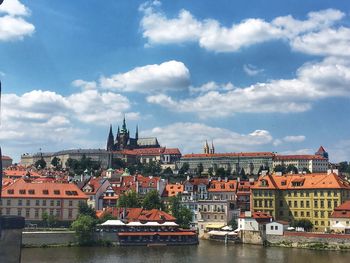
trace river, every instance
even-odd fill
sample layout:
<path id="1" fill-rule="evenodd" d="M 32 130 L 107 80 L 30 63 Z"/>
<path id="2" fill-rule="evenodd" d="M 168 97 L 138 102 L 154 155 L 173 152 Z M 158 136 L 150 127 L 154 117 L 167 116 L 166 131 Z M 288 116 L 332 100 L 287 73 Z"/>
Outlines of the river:
<path id="1" fill-rule="evenodd" d="M 231 244 L 226 246 L 222 243 L 211 241 L 200 241 L 200 245 L 196 246 L 150 247 L 113 247 L 109 248 L 105 247 L 88 247 L 84 248 L 78 247 L 50 248 L 27 248 L 22 250 L 22 263 L 93 263 L 140 262 L 145 263 L 172 262 L 180 263 L 185 262 L 212 263 L 235 262 L 244 263 L 248 262 L 259 263 L 271 262 L 320 263 L 325 263 L 334 262 L 341 263 L 349 262 L 350 256 L 350 252 L 328 251 L 319 251 L 302 249 L 282 248 L 273 247 L 267 248 L 251 245 L 235 245 Z"/>

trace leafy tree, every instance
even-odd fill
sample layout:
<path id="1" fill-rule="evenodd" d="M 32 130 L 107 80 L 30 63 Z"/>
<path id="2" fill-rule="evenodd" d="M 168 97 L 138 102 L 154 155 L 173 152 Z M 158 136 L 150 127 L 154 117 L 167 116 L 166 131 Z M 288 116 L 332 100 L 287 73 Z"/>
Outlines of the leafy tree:
<path id="1" fill-rule="evenodd" d="M 221 167 L 217 169 L 215 175 L 219 177 L 224 177 L 226 174 L 226 172 L 224 168 L 222 167 Z"/>
<path id="2" fill-rule="evenodd" d="M 96 220 L 92 217 L 88 215 L 81 215 L 72 223 L 71 228 L 74 230 L 77 237 L 78 243 L 81 245 L 91 245 L 93 242 L 93 234 L 94 228 L 96 224 Z"/>
<path id="3" fill-rule="evenodd" d="M 78 207 L 79 215 L 87 215 L 95 219 L 96 219 L 96 213 L 95 209 L 91 208 L 86 202 L 80 202 Z"/>
<path id="4" fill-rule="evenodd" d="M 58 219 L 57 217 L 53 215 L 49 215 L 47 221 L 48 226 L 51 227 L 55 227 L 57 225 Z"/>
<path id="5" fill-rule="evenodd" d="M 203 171 L 204 170 L 203 165 L 202 163 L 199 163 L 197 168 L 198 174 L 200 177 Z"/>
<path id="6" fill-rule="evenodd" d="M 208 174 L 209 176 L 213 176 L 213 167 L 209 167 L 211 168 L 208 168 Z"/>
<path id="7" fill-rule="evenodd" d="M 34 165 L 38 170 L 40 166 L 41 169 L 44 169 L 46 166 L 46 161 L 42 158 L 38 160 L 37 160 Z"/>
<path id="8" fill-rule="evenodd" d="M 183 164 L 181 168 L 180 168 L 179 173 L 180 175 L 184 175 L 187 171 L 188 173 L 189 168 L 189 164 L 186 162 L 184 163 Z"/>
<path id="9" fill-rule="evenodd" d="M 123 169 L 127 167 L 126 163 L 120 158 L 114 158 L 116 159 L 112 159 L 112 168 L 115 169 Z"/>
<path id="10" fill-rule="evenodd" d="M 48 226 L 48 217 L 49 217 L 47 212 L 45 210 L 42 214 L 42 220 L 45 226 Z"/>
<path id="11" fill-rule="evenodd" d="M 287 167 L 285 172 L 288 173 L 292 172 L 294 174 L 298 174 L 298 170 L 297 167 L 293 166 L 295 165 L 289 164 Z"/>
<path id="12" fill-rule="evenodd" d="M 101 164 L 100 162 L 92 161 L 91 158 L 87 158 L 85 154 L 84 153 L 81 159 L 82 160 L 71 159 L 73 158 L 68 158 L 66 162 L 66 167 L 67 167 L 76 174 L 81 175 L 86 170 L 91 171 L 95 171 L 100 169 L 101 168 Z"/>
<path id="13" fill-rule="evenodd" d="M 101 224 L 107 221 L 108 220 L 113 220 L 118 218 L 113 217 L 110 213 L 105 213 L 102 217 L 98 219 L 98 223 Z"/>
<path id="14" fill-rule="evenodd" d="M 55 156 L 51 161 L 51 165 L 55 167 L 57 170 L 60 166 L 60 160 L 61 162 L 60 158 L 59 158 Z"/>
<path id="15" fill-rule="evenodd" d="M 339 171 L 342 172 L 347 172 L 349 168 L 349 166 L 348 162 L 344 161 L 342 162 L 340 162 L 339 165 Z"/>
<path id="16" fill-rule="evenodd" d="M 164 175 L 172 175 L 173 173 L 172 169 L 169 167 L 167 167 L 163 172 Z"/>
<path id="17" fill-rule="evenodd" d="M 238 228 L 238 224 L 236 219 L 234 218 L 232 218 L 230 222 L 229 221 L 229 225 L 233 228 L 231 229 L 236 230 Z"/>
<path id="18" fill-rule="evenodd" d="M 129 208 L 135 208 L 140 207 L 139 199 L 137 194 L 135 191 L 131 191 L 121 196 L 120 197 L 118 200 L 118 207 Z"/>
<path id="19" fill-rule="evenodd" d="M 294 227 L 300 227 L 304 228 L 305 231 L 309 231 L 312 230 L 313 226 L 313 223 L 308 219 L 302 219 L 298 220 L 295 220 L 292 225 Z"/>
<path id="20" fill-rule="evenodd" d="M 151 190 L 153 191 L 148 192 L 145 196 L 142 203 L 142 207 L 147 210 L 156 209 L 164 209 L 164 204 L 163 204 L 157 191 L 155 190 Z"/>
<path id="21" fill-rule="evenodd" d="M 180 202 L 181 198 L 180 196 L 174 196 L 169 199 L 169 203 L 171 211 L 171 213 L 176 219 L 176 223 L 180 225 L 180 227 L 185 228 L 190 228 L 190 224 L 192 221 L 193 214 L 191 210 L 190 210 L 186 207 L 182 206 Z"/>
<path id="22" fill-rule="evenodd" d="M 310 170 L 308 168 L 304 167 L 302 170 L 302 172 L 304 172 L 308 174 L 311 174 Z"/>
<path id="23" fill-rule="evenodd" d="M 240 176 L 243 180 L 247 180 L 248 178 L 245 172 L 244 168 L 242 168 L 240 172 Z"/>
<path id="24" fill-rule="evenodd" d="M 227 177 L 231 175 L 231 172 L 232 170 L 230 166 L 228 166 L 226 170 L 226 172 L 225 172 Z"/>
<path id="25" fill-rule="evenodd" d="M 158 175 L 161 171 L 161 166 L 159 162 L 156 162 L 152 161 L 150 162 L 145 164 L 142 168 L 141 172 L 145 175 Z"/>
<path id="26" fill-rule="evenodd" d="M 274 172 L 281 172 L 283 174 L 287 173 L 286 172 L 286 167 L 283 165 L 276 165 L 274 169 Z"/>

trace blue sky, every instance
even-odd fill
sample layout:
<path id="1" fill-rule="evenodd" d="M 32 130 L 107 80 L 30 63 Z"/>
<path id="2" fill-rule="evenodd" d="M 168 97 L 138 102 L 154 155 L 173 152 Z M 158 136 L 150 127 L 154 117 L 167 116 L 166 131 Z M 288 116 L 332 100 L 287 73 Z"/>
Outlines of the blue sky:
<path id="1" fill-rule="evenodd" d="M 218 152 L 271 151 L 281 153 L 314 153 L 321 144 L 329 151 L 331 161 L 350 160 L 350 138 L 348 117 L 350 112 L 350 3 L 346 1 L 301 1 L 254 1 L 137 1 L 87 0 L 83 1 L 5 0 L 0 9 L 0 77 L 3 83 L 2 118 L 0 137 L 3 152 L 18 161 L 21 153 L 44 151 L 53 151 L 70 148 L 104 148 L 110 122 L 115 130 L 125 114 L 128 126 L 133 134 L 137 123 L 143 136 L 157 136 L 161 144 L 168 147 L 179 147 L 183 153 L 201 152 L 205 140 L 213 140 Z"/>

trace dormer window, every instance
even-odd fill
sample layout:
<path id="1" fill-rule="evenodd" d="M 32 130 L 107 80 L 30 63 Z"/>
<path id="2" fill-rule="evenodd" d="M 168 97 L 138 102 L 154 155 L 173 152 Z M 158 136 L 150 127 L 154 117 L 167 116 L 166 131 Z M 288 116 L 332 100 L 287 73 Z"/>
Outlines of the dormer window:
<path id="1" fill-rule="evenodd" d="M 265 187 L 269 185 L 268 184 L 267 180 L 261 180 L 261 182 L 260 186 L 261 186 Z"/>
<path id="2" fill-rule="evenodd" d="M 31 190 L 28 190 L 28 194 L 33 195 L 35 194 L 35 191 L 33 189 L 29 189 Z"/>
<path id="3" fill-rule="evenodd" d="M 60 190 L 54 190 L 54 195 L 60 195 Z"/>
<path id="4" fill-rule="evenodd" d="M 14 194 L 14 190 L 12 189 L 8 189 L 7 192 L 9 194 Z"/>
<path id="5" fill-rule="evenodd" d="M 46 195 L 50 194 L 49 193 L 49 191 L 47 190 L 43 190 L 43 194 Z"/>
<path id="6" fill-rule="evenodd" d="M 20 189 L 19 192 L 21 194 L 26 194 L 26 190 L 22 189 Z"/>

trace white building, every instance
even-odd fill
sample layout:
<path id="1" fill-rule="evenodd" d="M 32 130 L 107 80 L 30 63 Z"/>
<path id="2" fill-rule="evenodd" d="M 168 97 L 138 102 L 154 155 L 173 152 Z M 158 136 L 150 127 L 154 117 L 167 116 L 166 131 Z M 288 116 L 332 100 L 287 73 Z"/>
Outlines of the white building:
<path id="1" fill-rule="evenodd" d="M 289 224 L 288 222 L 280 221 L 274 221 L 276 222 L 271 222 L 266 224 L 266 234 L 269 235 L 283 235 L 284 231 L 286 231 L 289 226 Z"/>
<path id="2" fill-rule="evenodd" d="M 287 167 L 288 165 L 292 165 L 296 167 L 300 173 L 305 169 L 309 170 L 312 173 L 320 173 L 327 172 L 329 163 L 327 158 L 324 157 L 319 155 L 276 155 L 273 160 L 273 170 L 277 165 L 281 165 Z"/>
<path id="3" fill-rule="evenodd" d="M 238 221 L 238 229 L 241 231 L 258 231 L 263 230 L 261 226 L 266 224 L 272 222 L 272 216 L 267 213 L 262 212 L 258 212 L 245 211 L 245 212 L 240 214 Z"/>

